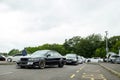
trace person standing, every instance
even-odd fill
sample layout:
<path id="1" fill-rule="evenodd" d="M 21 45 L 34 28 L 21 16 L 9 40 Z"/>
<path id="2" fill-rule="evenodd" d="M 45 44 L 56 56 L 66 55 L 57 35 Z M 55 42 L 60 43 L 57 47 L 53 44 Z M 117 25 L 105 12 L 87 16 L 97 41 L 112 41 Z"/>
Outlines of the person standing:
<path id="1" fill-rule="evenodd" d="M 23 51 L 22 49 L 22 55 L 25 56 L 27 55 L 27 52 L 25 48 L 24 49 Z"/>

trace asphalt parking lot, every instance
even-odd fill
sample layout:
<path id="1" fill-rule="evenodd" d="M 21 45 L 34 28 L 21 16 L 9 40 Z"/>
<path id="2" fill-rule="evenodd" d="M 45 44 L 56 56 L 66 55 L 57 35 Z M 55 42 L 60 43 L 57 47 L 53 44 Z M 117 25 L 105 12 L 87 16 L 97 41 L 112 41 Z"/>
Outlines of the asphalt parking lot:
<path id="1" fill-rule="evenodd" d="M 15 64 L 1 65 L 0 66 L 0 80 L 120 80 L 120 77 L 112 73 L 104 68 L 98 64 L 94 64 L 88 63 L 90 64 L 83 63 L 85 64 L 73 65 L 66 65 L 62 68 L 58 68 L 57 66 L 49 66 L 44 69 L 16 69 L 16 65 Z M 111 65 L 112 64 L 107 64 L 107 66 Z M 105 66 L 103 62 L 102 65 L 104 65 Z M 118 64 L 117 64 L 118 66 L 120 65 Z"/>

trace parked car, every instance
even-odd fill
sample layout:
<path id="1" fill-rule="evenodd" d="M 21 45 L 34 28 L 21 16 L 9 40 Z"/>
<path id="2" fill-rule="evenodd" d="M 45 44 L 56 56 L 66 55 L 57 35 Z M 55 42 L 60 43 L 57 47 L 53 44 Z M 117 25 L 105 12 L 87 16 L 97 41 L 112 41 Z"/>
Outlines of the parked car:
<path id="1" fill-rule="evenodd" d="M 88 63 L 86 62 L 91 62 L 91 58 L 86 58 L 85 62 Z"/>
<path id="2" fill-rule="evenodd" d="M 73 64 L 77 65 L 78 63 L 78 55 L 73 53 L 69 53 L 71 54 L 67 54 L 65 55 L 66 59 L 66 64 Z"/>
<path id="3" fill-rule="evenodd" d="M 28 67 L 37 68 L 41 68 L 42 69 L 46 67 L 46 65 L 58 65 L 58 67 L 62 68 L 64 66 L 66 59 L 67 58 L 64 58 L 61 54 L 56 51 L 50 50 L 40 50 L 38 51 L 37 51 L 32 54 L 31 55 L 31 56 L 22 57 L 20 60 L 20 61 L 17 62 L 17 67 L 19 68 Z"/>
<path id="4" fill-rule="evenodd" d="M 120 64 L 120 56 L 116 58 L 115 63 L 116 63 Z"/>
<path id="5" fill-rule="evenodd" d="M 82 57 L 83 56 L 78 56 L 78 63 L 80 64 L 84 63 L 84 61 Z"/>
<path id="6" fill-rule="evenodd" d="M 2 55 L 0 55 L 0 61 L 5 61 L 6 59 L 6 57 Z"/>
<path id="7" fill-rule="evenodd" d="M 109 62 L 114 63 L 115 60 L 118 55 L 116 53 L 112 52 L 108 52 L 105 59 L 104 58 L 104 62 Z"/>
<path id="8" fill-rule="evenodd" d="M 6 60 L 9 62 L 18 62 L 16 61 L 20 60 L 21 57 L 23 57 L 23 54 L 19 53 L 17 54 L 16 54 L 12 56 L 8 56 Z"/>
<path id="9" fill-rule="evenodd" d="M 86 62 L 96 63 L 101 62 L 103 62 L 103 59 L 98 57 L 94 57 L 86 59 Z"/>
<path id="10" fill-rule="evenodd" d="M 116 55 L 111 55 L 109 58 L 109 62 L 114 63 L 116 63 L 116 59 L 120 56 Z"/>
<path id="11" fill-rule="evenodd" d="M 86 57 L 85 59 L 82 55 L 81 57 L 83 61 L 84 64 L 86 60 Z"/>

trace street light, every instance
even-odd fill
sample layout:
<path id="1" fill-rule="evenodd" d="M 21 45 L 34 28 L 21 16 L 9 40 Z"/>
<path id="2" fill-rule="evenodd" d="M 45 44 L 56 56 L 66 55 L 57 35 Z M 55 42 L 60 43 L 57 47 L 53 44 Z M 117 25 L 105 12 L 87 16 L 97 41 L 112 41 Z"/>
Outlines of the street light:
<path id="1" fill-rule="evenodd" d="M 106 37 L 106 55 L 108 52 L 108 38 L 107 40 L 108 31 L 105 31 L 106 35 L 105 39 Z"/>
<path id="2" fill-rule="evenodd" d="M 105 40 L 106 38 L 106 56 L 108 52 L 108 38 L 107 40 L 108 31 L 105 31 L 106 35 Z M 107 56 L 107 63 L 108 61 L 108 57 L 110 56 Z"/>
<path id="3" fill-rule="evenodd" d="M 118 56 L 120 56 L 120 47 L 118 47 L 118 52 L 119 50 Z"/>

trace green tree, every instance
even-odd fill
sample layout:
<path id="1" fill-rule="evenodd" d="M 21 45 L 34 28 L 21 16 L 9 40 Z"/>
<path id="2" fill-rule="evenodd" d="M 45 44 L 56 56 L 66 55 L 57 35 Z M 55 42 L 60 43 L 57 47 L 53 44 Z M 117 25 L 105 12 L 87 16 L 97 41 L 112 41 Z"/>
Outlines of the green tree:
<path id="1" fill-rule="evenodd" d="M 112 49 L 111 47 L 111 51 L 116 52 L 114 53 L 119 53 L 120 43 L 120 41 L 118 41 L 114 44 L 116 45 L 113 45 Z"/>
<path id="2" fill-rule="evenodd" d="M 99 57 L 103 58 L 107 55 L 106 54 L 105 48 L 97 48 L 95 52 L 94 58 L 95 57 Z"/>
<path id="3" fill-rule="evenodd" d="M 110 50 L 111 52 L 111 50 L 118 41 L 120 41 L 120 36 L 114 36 L 108 39 L 108 46 Z"/>
<path id="4" fill-rule="evenodd" d="M 95 50 L 101 46 L 100 44 L 102 40 L 102 36 L 99 34 L 93 34 L 86 37 L 87 38 L 82 38 L 79 36 L 74 37 L 68 40 L 65 40 L 64 46 L 67 51 L 69 52 L 73 52 L 82 56 L 87 57 L 91 57 L 95 54 Z"/>
<path id="5" fill-rule="evenodd" d="M 77 48 L 76 49 L 77 53 L 85 57 L 94 57 L 96 49 L 100 47 L 101 46 L 102 36 L 99 34 L 94 34 L 90 35 L 85 38 L 80 40 L 80 43 L 77 44 Z"/>
<path id="6" fill-rule="evenodd" d="M 26 50 L 28 54 L 32 54 L 34 52 L 41 49 L 38 48 L 40 47 L 26 47 Z"/>
<path id="7" fill-rule="evenodd" d="M 14 55 L 18 53 L 19 53 L 21 52 L 17 49 L 11 49 L 13 50 L 9 51 L 8 55 Z"/>
<path id="8" fill-rule="evenodd" d="M 82 38 L 80 36 L 76 36 L 68 40 L 66 38 L 64 45 L 63 43 L 64 48 L 68 51 L 65 52 L 69 53 L 73 52 L 74 54 L 76 52 L 77 44 L 81 42 L 80 41 Z"/>
<path id="9" fill-rule="evenodd" d="M 44 49 L 42 50 L 46 49 L 53 50 L 57 51 L 63 55 L 65 55 L 66 51 L 64 47 L 62 46 L 64 45 L 56 44 L 45 44 L 41 46 L 41 49 Z"/>
<path id="10" fill-rule="evenodd" d="M 89 49 L 90 53 L 90 57 L 95 57 L 93 56 L 97 53 L 95 53 L 96 49 L 100 47 L 101 46 L 102 36 L 99 34 L 93 34 L 89 36 L 86 38 L 89 42 L 89 46 L 88 44 L 90 51 Z"/>
<path id="11" fill-rule="evenodd" d="M 64 47 L 62 46 L 64 45 L 56 44 L 43 44 L 43 45 L 36 47 L 28 47 L 26 48 L 28 53 L 30 54 L 38 50 L 44 50 L 48 49 L 49 50 L 53 50 L 57 51 L 63 55 L 67 52 L 66 51 Z"/>
<path id="12" fill-rule="evenodd" d="M 82 56 L 87 57 L 91 57 L 92 53 L 91 52 L 91 46 L 92 46 L 89 40 L 83 39 L 82 38 L 79 44 L 78 43 L 76 49 L 76 53 Z"/>
<path id="13" fill-rule="evenodd" d="M 26 49 L 28 53 L 28 54 L 32 54 L 34 52 L 38 50 L 42 50 L 46 49 L 53 50 L 57 51 L 63 55 L 67 54 L 68 53 L 75 53 L 82 56 L 87 57 L 105 57 L 106 53 L 105 55 L 106 51 L 105 53 L 105 39 L 102 39 L 102 36 L 99 34 L 93 34 L 88 36 L 84 38 L 83 38 L 80 36 L 75 36 L 69 39 L 65 39 L 65 42 L 62 44 L 45 44 L 35 47 L 26 47 Z M 112 36 L 114 37 L 110 37 L 108 40 L 108 43 L 109 51 L 114 51 L 112 52 L 118 53 L 118 48 L 120 48 L 120 36 Z M 17 53 L 18 53 L 22 52 L 17 49 L 13 49 L 7 54 L 12 55 L 13 55 Z"/>

